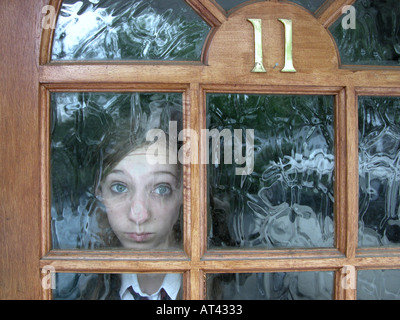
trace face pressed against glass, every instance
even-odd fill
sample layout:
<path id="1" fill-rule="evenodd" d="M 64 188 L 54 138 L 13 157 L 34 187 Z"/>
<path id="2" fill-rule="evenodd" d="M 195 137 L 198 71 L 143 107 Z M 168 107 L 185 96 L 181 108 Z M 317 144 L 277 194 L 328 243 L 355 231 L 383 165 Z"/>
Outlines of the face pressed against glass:
<path id="1" fill-rule="evenodd" d="M 77 249 L 117 249 L 126 252 L 177 251 L 182 244 L 183 194 L 183 166 L 178 162 L 169 161 L 170 152 L 175 152 L 175 147 L 169 147 L 169 135 L 171 122 L 176 130 L 182 125 L 182 93 L 115 93 L 91 92 L 87 93 L 54 93 L 52 97 L 53 109 L 52 153 L 53 223 L 53 242 L 59 247 L 73 249 L 73 239 L 87 239 L 87 245 L 76 245 Z M 170 272 L 148 273 L 134 272 L 122 274 L 112 272 L 105 274 L 84 274 L 74 273 L 67 276 L 57 272 L 58 286 L 53 292 L 55 299 L 132 299 L 133 294 L 127 289 L 132 280 L 135 285 L 135 292 L 154 299 L 160 299 L 164 288 L 173 299 L 182 299 L 182 274 Z M 146 136 L 153 130 L 166 134 L 165 144 L 157 144 L 158 148 L 154 155 L 154 141 Z"/>
<path id="2" fill-rule="evenodd" d="M 73 92 L 52 93 L 51 169 L 52 203 L 51 213 L 52 217 L 52 241 L 54 249 L 77 249 L 120 248 L 121 244 L 110 225 L 105 205 L 98 193 L 100 177 L 105 178 L 109 172 L 103 173 L 105 167 L 114 167 L 127 155 L 145 145 L 151 145 L 152 141 L 146 141 L 147 133 L 154 128 L 165 134 L 169 134 L 169 125 L 173 122 L 179 126 L 182 121 L 182 95 L 174 93 L 116 93 L 94 92 L 85 93 Z M 181 179 L 182 166 L 178 165 L 163 165 L 163 171 L 173 171 Z M 181 244 L 181 218 L 174 227 L 177 240 Z M 176 188 L 180 189 L 181 195 L 173 194 L 173 197 L 183 199 L 182 180 L 175 182 Z M 165 193 L 168 189 L 161 185 L 152 195 Z M 161 197 L 166 204 L 167 195 Z M 178 205 L 177 214 L 182 209 Z M 151 163 L 155 162 L 148 156 Z"/>
<path id="3" fill-rule="evenodd" d="M 143 148 L 130 153 L 120 161 L 104 179 L 100 188 L 101 197 L 106 208 L 107 215 L 110 225 L 123 247 L 133 249 L 167 249 L 173 245 L 173 227 L 178 219 L 182 204 L 182 186 L 178 164 L 151 164 L 150 157 Z"/>

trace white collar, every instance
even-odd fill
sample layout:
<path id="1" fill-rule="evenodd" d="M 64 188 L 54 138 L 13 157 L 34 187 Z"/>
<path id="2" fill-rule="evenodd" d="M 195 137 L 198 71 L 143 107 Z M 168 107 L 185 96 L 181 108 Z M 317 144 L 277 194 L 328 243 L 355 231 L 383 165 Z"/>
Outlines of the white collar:
<path id="1" fill-rule="evenodd" d="M 121 274 L 121 287 L 119 293 L 121 300 L 134 300 L 131 294 L 128 290 L 129 287 L 132 286 L 133 290 L 142 296 L 146 297 L 150 300 L 160 300 L 160 291 L 163 287 L 172 300 L 175 300 L 177 296 L 181 286 L 182 279 L 181 274 L 166 274 L 164 278 L 163 282 L 161 286 L 157 292 L 151 295 L 142 292 L 139 284 L 138 279 L 136 274 Z"/>

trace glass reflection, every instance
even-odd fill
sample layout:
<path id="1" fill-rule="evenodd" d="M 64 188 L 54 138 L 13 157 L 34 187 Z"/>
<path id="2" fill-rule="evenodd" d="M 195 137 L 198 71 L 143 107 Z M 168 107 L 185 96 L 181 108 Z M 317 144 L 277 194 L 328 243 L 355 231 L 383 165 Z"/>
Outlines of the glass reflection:
<path id="1" fill-rule="evenodd" d="M 53 290 L 53 299 L 56 300 L 182 300 L 182 274 L 169 274 L 165 275 L 161 274 L 81 274 L 59 273 L 56 274 L 55 287 Z M 156 281 L 162 285 L 155 288 L 148 284 Z"/>
<path id="2" fill-rule="evenodd" d="M 182 124 L 182 95 L 173 93 L 120 93 L 52 93 L 51 169 L 52 231 L 52 244 L 54 249 L 93 249 L 119 247 L 136 250 L 163 250 L 180 248 L 182 241 L 181 223 L 182 217 L 182 166 L 180 162 L 169 162 L 169 157 L 176 158 L 177 147 L 173 143 Z M 176 132 L 170 130 L 172 124 Z"/>
<path id="3" fill-rule="evenodd" d="M 211 274 L 207 275 L 207 299 L 212 300 L 216 299 L 221 300 L 329 300 L 333 299 L 333 288 L 334 272 L 275 272 L 273 273 L 257 273 L 235 274 Z"/>
<path id="4" fill-rule="evenodd" d="M 359 246 L 392 246 L 400 244 L 400 97 L 359 97 L 359 225 Z"/>
<path id="5" fill-rule="evenodd" d="M 216 0 L 221 7 L 227 11 L 228 11 L 241 4 L 253 3 L 258 2 L 263 0 Z"/>
<path id="6" fill-rule="evenodd" d="M 183 0 L 144 0 L 64 0 L 58 19 L 53 42 L 52 60 L 194 60 L 200 60 L 202 49 L 210 28 Z"/>
<path id="7" fill-rule="evenodd" d="M 369 65 L 400 66 L 400 23 L 398 18 L 400 15 L 400 2 L 397 0 L 373 1 L 358 0 L 352 5 L 354 9 L 352 19 L 355 19 L 355 24 L 350 28 L 346 26 L 350 17 L 349 12 L 345 12 L 329 29 L 336 41 L 339 50 L 342 63 L 346 65 Z"/>
<path id="8" fill-rule="evenodd" d="M 357 278 L 358 278 L 357 285 L 357 300 L 400 300 L 400 270 L 359 270 Z"/>
<path id="9" fill-rule="evenodd" d="M 307 9 L 311 12 L 315 12 L 325 1 L 326 0 L 290 0 L 290 1 L 300 5 Z"/>
<path id="10" fill-rule="evenodd" d="M 334 243 L 333 213 L 334 201 L 333 181 L 334 177 L 334 167 L 333 96 L 291 96 L 228 94 L 208 94 L 207 99 L 209 132 L 215 143 L 210 142 L 208 173 L 209 202 L 209 248 L 233 247 L 260 248 L 319 247 L 332 247 Z M 246 167 L 247 172 L 238 175 L 237 168 L 241 170 Z M 249 139 L 251 133 L 253 129 L 255 139 Z"/>

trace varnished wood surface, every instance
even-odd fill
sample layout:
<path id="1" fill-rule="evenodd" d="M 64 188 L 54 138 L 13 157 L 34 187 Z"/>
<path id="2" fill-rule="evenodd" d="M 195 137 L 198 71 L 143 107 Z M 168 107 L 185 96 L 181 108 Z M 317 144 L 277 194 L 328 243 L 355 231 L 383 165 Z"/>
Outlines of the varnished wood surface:
<path id="1" fill-rule="evenodd" d="M 39 75 L 38 58 L 40 35 L 40 22 L 41 8 L 44 2 L 37 0 L 21 0 L 17 1 L 0 1 L 0 37 L 1 41 L 0 78 L 0 194 L 0 299 L 36 299 L 40 297 L 39 251 L 40 247 L 40 164 L 39 107 L 39 94 L 38 89 Z"/>
<path id="2" fill-rule="evenodd" d="M 52 266 L 59 272 L 178 272 L 184 274 L 184 298 L 189 299 L 205 299 L 206 273 L 215 273 L 330 270 L 335 272 L 335 299 L 356 299 L 356 289 L 343 289 L 344 272 L 348 265 L 359 269 L 400 269 L 400 248 L 357 248 L 358 218 L 358 133 L 357 95 L 400 95 L 400 68 L 351 66 L 341 66 L 335 42 L 326 28 L 340 16 L 342 5 L 351 4 L 353 0 L 328 1 L 314 16 L 298 6 L 284 1 L 267 1 L 245 6 L 228 14 L 211 0 L 186 0 L 214 28 L 205 46 L 201 62 L 89 62 L 55 63 L 50 61 L 52 29 L 41 31 L 42 7 L 49 3 L 59 9 L 61 0 L 21 0 L 0 2 L 2 52 L 0 90 L 1 143 L 0 238 L 1 249 L 0 299 L 51 299 L 50 291 L 41 289 L 41 268 Z M 336 157 L 335 202 L 336 232 L 335 247 L 328 249 L 245 250 L 207 250 L 207 195 L 206 166 L 194 164 L 184 167 L 184 222 L 185 242 L 182 251 L 149 253 L 113 251 L 51 251 L 50 240 L 49 132 L 49 93 L 59 91 L 143 91 L 182 92 L 184 96 L 185 126 L 198 131 L 205 127 L 205 95 L 209 92 L 229 92 L 277 94 L 322 94 L 335 96 L 335 147 Z M 255 74 L 250 72 L 254 64 L 253 29 L 247 18 L 263 19 L 264 63 L 268 73 Z M 278 18 L 293 19 L 293 51 L 296 73 L 285 74 L 280 72 L 283 65 L 283 28 Z"/>

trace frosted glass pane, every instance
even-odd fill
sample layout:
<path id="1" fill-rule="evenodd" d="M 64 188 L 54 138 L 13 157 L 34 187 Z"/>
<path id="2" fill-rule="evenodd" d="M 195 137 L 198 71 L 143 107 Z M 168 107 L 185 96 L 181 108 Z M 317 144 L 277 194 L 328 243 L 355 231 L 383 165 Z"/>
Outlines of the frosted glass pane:
<path id="1" fill-rule="evenodd" d="M 207 274 L 207 299 L 212 300 L 329 300 L 333 299 L 333 292 L 334 272 L 276 272 L 272 273 L 259 273 L 237 274 Z"/>
<path id="2" fill-rule="evenodd" d="M 400 2 L 397 0 L 375 1 L 369 1 L 359 0 L 354 3 L 356 23 L 354 28 L 343 28 L 341 20 L 345 19 L 344 24 L 348 25 L 349 11 L 343 15 L 330 27 L 330 31 L 335 39 L 339 49 L 342 64 L 353 65 L 369 65 L 400 66 Z"/>
<path id="3" fill-rule="evenodd" d="M 53 44 L 52 60 L 59 60 L 195 60 L 200 60 L 202 49 L 210 28 L 183 0 L 171 0 L 167 1 L 159 0 L 80 0 L 64 0 L 58 19 Z"/>
<path id="4" fill-rule="evenodd" d="M 161 250 L 181 248 L 182 204 L 182 167 L 179 162 L 174 164 L 151 165 L 153 158 L 147 158 L 145 151 L 155 138 L 147 135 L 153 128 L 164 134 L 168 144 L 171 123 L 178 131 L 182 123 L 182 95 L 177 93 L 52 93 L 51 142 L 51 215 L 52 247 L 56 249 L 94 249 L 116 247 L 139 250 Z"/>
<path id="5" fill-rule="evenodd" d="M 221 7 L 227 11 L 228 11 L 239 5 L 244 4 L 249 4 L 262 1 L 266 1 L 264 0 L 216 0 L 216 1 Z M 290 1 L 298 4 L 313 12 L 319 8 L 324 2 L 326 0 L 290 0 Z"/>
<path id="6" fill-rule="evenodd" d="M 326 1 L 324 0 L 290 0 L 290 1 L 300 5 L 312 12 L 314 12 Z"/>
<path id="7" fill-rule="evenodd" d="M 334 163 L 333 96 L 294 96 L 227 94 L 207 94 L 209 141 L 208 189 L 209 193 L 209 248 L 231 247 L 262 248 L 316 247 L 332 247 L 334 243 L 334 191 L 333 187 L 334 173 Z M 251 129 L 254 137 L 251 143 Z"/>
<path id="8" fill-rule="evenodd" d="M 391 246 L 400 244 L 400 97 L 359 97 L 359 188 L 360 192 L 359 199 L 359 246 Z"/>
<path id="9" fill-rule="evenodd" d="M 182 274 L 126 274 L 122 275 L 118 274 L 85 274 L 63 273 L 58 273 L 53 275 L 52 291 L 54 300 L 182 300 Z M 146 284 L 155 285 L 157 289 L 152 292 L 146 290 Z"/>
<path id="10" fill-rule="evenodd" d="M 241 0 L 216 0 L 221 7 L 227 11 L 228 11 L 239 5 L 247 2 L 248 3 L 252 3 L 260 1 L 264 1 L 262 0 Z"/>
<path id="11" fill-rule="evenodd" d="M 357 278 L 358 278 L 357 287 L 357 300 L 400 300 L 400 270 L 359 270 Z"/>

